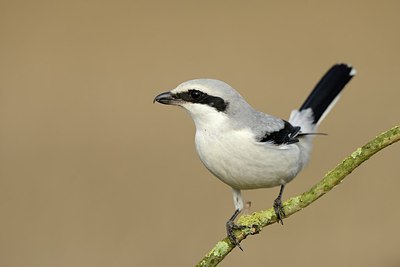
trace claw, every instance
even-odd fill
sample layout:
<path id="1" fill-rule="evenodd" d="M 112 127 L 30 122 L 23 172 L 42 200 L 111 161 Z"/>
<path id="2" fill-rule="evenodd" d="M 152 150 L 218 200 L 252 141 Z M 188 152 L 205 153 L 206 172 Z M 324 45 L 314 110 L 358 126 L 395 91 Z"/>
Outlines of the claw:
<path id="1" fill-rule="evenodd" d="M 226 225 L 227 231 L 227 235 L 232 244 L 233 244 L 238 247 L 242 252 L 243 250 L 241 246 L 234 233 L 234 229 L 235 230 L 243 229 L 243 227 L 237 225 L 232 221 L 228 221 Z"/>
<path id="2" fill-rule="evenodd" d="M 274 208 L 277 218 L 278 223 L 281 223 L 283 226 L 283 218 L 286 216 L 283 208 L 281 199 L 280 198 L 276 198 L 274 202 Z"/>
<path id="3" fill-rule="evenodd" d="M 235 230 L 245 229 L 245 226 L 241 226 L 234 223 L 234 221 L 240 212 L 241 211 L 237 209 L 229 220 L 227 221 L 226 226 L 227 235 L 232 244 L 233 244 L 243 251 L 242 247 L 241 247 L 240 243 L 237 239 L 234 233 Z"/>
<path id="4" fill-rule="evenodd" d="M 283 190 L 284 192 L 285 185 L 281 185 L 280 191 L 278 197 L 275 199 L 273 207 L 276 214 L 278 223 L 281 223 L 283 226 L 283 218 L 286 216 L 284 211 L 281 198 L 282 198 Z"/>

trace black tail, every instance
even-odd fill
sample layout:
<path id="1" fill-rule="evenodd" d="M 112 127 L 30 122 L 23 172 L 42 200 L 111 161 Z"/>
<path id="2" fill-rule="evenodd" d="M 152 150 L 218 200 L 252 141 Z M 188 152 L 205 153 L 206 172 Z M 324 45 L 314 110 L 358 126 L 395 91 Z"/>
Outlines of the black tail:
<path id="1" fill-rule="evenodd" d="M 299 110 L 310 108 L 313 110 L 314 118 L 314 123 L 317 123 L 326 110 L 332 102 L 339 94 L 345 86 L 351 79 L 355 74 L 355 70 L 350 66 L 346 64 L 337 64 L 331 67 L 318 83 L 300 108 Z"/>

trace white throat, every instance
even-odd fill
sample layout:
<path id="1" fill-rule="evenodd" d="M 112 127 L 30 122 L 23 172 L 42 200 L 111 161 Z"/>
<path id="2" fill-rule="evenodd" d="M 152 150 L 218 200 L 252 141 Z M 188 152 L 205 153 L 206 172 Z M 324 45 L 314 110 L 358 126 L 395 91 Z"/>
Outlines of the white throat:
<path id="1" fill-rule="evenodd" d="M 223 125 L 227 126 L 228 117 L 226 113 L 217 111 L 215 108 L 206 105 L 189 103 L 182 105 L 189 114 L 194 122 L 196 127 L 196 131 L 207 131 L 220 129 Z"/>

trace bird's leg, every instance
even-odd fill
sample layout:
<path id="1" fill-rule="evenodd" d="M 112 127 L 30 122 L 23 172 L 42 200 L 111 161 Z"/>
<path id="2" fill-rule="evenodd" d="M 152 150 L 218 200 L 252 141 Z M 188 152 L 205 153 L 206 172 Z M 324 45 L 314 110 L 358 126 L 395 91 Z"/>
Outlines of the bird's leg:
<path id="1" fill-rule="evenodd" d="M 232 243 L 233 244 L 243 251 L 242 247 L 241 247 L 239 242 L 236 237 L 234 233 L 234 230 L 243 229 L 244 227 L 245 226 L 240 226 L 236 224 L 234 222 L 238 215 L 239 215 L 240 211 L 241 210 L 237 209 L 235 211 L 229 220 L 227 221 L 226 226 L 227 235 L 229 239 Z"/>
<path id="2" fill-rule="evenodd" d="M 278 223 L 281 223 L 283 226 L 283 219 L 285 216 L 285 215 L 282 204 L 282 196 L 285 186 L 286 185 L 281 185 L 279 194 L 277 198 L 275 199 L 274 204 L 273 206 L 276 214 Z"/>
<path id="3" fill-rule="evenodd" d="M 245 227 L 243 226 L 239 226 L 235 224 L 235 220 L 244 207 L 242 198 L 241 193 L 239 189 L 232 188 L 233 198 L 235 209 L 235 211 L 229 220 L 227 221 L 226 226 L 227 235 L 232 244 L 233 244 L 238 247 L 243 251 L 237 239 L 234 234 L 234 230 L 242 229 Z"/>

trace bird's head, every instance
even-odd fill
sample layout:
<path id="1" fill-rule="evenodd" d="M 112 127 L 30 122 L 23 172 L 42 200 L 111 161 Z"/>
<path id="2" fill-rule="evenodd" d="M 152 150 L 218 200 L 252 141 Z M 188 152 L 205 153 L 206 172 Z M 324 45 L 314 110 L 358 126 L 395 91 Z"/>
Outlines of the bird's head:
<path id="1" fill-rule="evenodd" d="M 233 116 L 238 112 L 242 111 L 250 107 L 244 100 L 237 91 L 223 81 L 211 79 L 195 79 L 183 83 L 179 85 L 174 89 L 168 92 L 162 93 L 154 98 L 154 102 L 156 101 L 163 104 L 180 106 L 187 110 L 197 126 L 201 126 L 204 122 L 205 124 L 216 123 Z"/>

